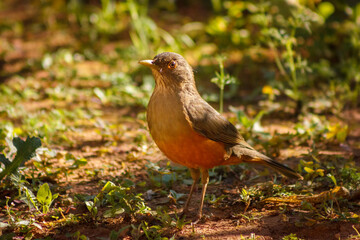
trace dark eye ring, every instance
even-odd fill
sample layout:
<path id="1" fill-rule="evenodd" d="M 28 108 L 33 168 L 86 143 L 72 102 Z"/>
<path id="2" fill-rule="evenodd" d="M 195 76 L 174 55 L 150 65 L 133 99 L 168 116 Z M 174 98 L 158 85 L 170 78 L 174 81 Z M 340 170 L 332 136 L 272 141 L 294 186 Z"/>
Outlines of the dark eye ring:
<path id="1" fill-rule="evenodd" d="M 177 67 L 177 63 L 174 61 L 170 61 L 168 65 L 168 68 L 171 69 L 175 69 Z"/>

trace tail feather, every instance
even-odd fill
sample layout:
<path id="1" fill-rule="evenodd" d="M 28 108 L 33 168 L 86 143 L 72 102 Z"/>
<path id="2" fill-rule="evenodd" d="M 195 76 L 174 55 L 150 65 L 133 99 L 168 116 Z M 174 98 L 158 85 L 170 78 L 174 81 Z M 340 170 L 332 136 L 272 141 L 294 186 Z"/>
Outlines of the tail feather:
<path id="1" fill-rule="evenodd" d="M 264 161 L 261 161 L 262 164 L 270 167 L 279 172 L 287 177 L 301 180 L 304 178 L 299 174 L 295 172 L 295 171 L 284 165 L 269 158 L 267 159 L 261 159 Z"/>
<path id="2" fill-rule="evenodd" d="M 301 180 L 304 178 L 299 174 L 295 172 L 295 171 L 272 159 L 258 152 L 245 142 L 244 144 L 240 144 L 235 146 L 233 146 L 231 150 L 233 155 L 234 155 L 240 159 L 245 162 L 261 164 L 269 167 L 279 172 L 287 177 Z"/>

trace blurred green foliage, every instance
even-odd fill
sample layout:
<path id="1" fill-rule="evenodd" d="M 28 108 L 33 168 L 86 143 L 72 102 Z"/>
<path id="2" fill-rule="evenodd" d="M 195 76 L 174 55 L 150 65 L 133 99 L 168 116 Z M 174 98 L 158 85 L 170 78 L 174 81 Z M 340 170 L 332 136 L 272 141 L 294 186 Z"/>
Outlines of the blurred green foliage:
<path id="1" fill-rule="evenodd" d="M 191 63 L 196 67 L 202 58 L 208 58 L 215 53 L 228 57 L 224 63 L 230 75 L 243 82 L 242 87 L 254 90 L 260 86 L 251 80 L 261 81 L 280 91 L 279 99 L 284 96 L 294 100 L 295 115 L 309 111 L 308 103 L 321 98 L 327 98 L 329 103 L 321 111 L 339 111 L 348 106 L 356 107 L 359 103 L 360 77 L 359 71 L 360 33 L 360 4 L 352 1 L 288 1 L 284 0 L 268 1 L 217 1 L 180 4 L 164 1 L 149 2 L 145 0 L 138 1 L 130 0 L 125 1 L 103 0 L 98 3 L 77 0 L 65 1 L 34 1 L 25 4 L 25 8 L 29 9 L 28 13 L 15 21 L 11 17 L 2 19 L 0 26 L 2 36 L 1 60 L 7 63 L 8 55 L 16 48 L 10 37 L 24 37 L 32 33 L 31 39 L 42 31 L 48 32 L 49 36 L 43 40 L 49 46 L 38 50 L 39 55 L 43 54 L 42 58 L 29 59 L 22 70 L 34 68 L 47 70 L 55 80 L 78 77 L 76 63 L 88 60 L 96 60 L 117 67 L 118 71 L 125 75 L 115 86 L 132 85 L 126 80 L 130 77 L 140 84 L 139 71 L 136 61 L 143 58 L 150 58 L 161 51 L 175 51 L 190 57 Z M 0 6 L 3 11 L 14 8 L 15 3 L 11 1 Z M 118 91 L 109 90 L 105 95 L 118 95 Z M 3 85 L 0 92 L 14 92 Z M 136 94 L 135 99 L 144 99 L 143 94 Z M 193 8 L 200 14 L 185 11 Z M 2 70 L 1 76 L 8 76 L 6 71 Z M 61 32 L 52 35 L 55 30 Z M 316 93 L 310 89 L 317 89 Z"/>

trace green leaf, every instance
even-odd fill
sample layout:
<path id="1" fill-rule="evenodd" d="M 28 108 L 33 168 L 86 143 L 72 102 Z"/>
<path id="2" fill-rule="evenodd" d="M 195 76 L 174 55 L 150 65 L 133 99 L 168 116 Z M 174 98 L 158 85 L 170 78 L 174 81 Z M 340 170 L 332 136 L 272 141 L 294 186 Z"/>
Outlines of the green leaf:
<path id="1" fill-rule="evenodd" d="M 116 185 L 110 181 L 108 181 L 104 186 L 101 191 L 104 192 L 109 192 L 115 188 L 116 188 Z"/>
<path id="2" fill-rule="evenodd" d="M 304 167 L 304 170 L 308 173 L 313 173 L 314 171 L 314 170 L 308 167 Z"/>
<path id="3" fill-rule="evenodd" d="M 52 200 L 55 200 L 57 197 L 58 199 L 59 193 L 57 193 L 53 195 Z"/>
<path id="4" fill-rule="evenodd" d="M 319 176 L 323 177 L 324 175 L 324 169 L 317 169 L 316 172 Z"/>
<path id="5" fill-rule="evenodd" d="M 328 177 L 332 180 L 335 186 L 337 186 L 337 181 L 335 177 L 333 176 L 335 175 L 333 175 L 329 173 L 328 172 L 327 177 Z"/>
<path id="6" fill-rule="evenodd" d="M 21 138 L 17 137 L 13 139 L 13 143 L 17 150 L 17 153 L 14 159 L 11 163 L 10 165 L 6 166 L 4 170 L 0 173 L 0 180 L 6 176 L 9 175 L 17 170 L 20 165 L 29 160 L 34 156 L 35 156 L 35 150 L 41 146 L 41 141 L 39 138 L 35 137 L 27 137 L 26 141 L 23 141 Z M 2 162 L 10 162 L 3 159 L 5 158 L 2 154 L 0 158 Z"/>
<path id="7" fill-rule="evenodd" d="M 46 206 L 50 206 L 50 205 L 52 201 L 52 194 L 48 184 L 46 183 L 42 185 L 41 185 L 37 193 L 37 199 L 39 203 Z"/>
<path id="8" fill-rule="evenodd" d="M 331 15 L 333 14 L 335 9 L 332 3 L 328 2 L 323 2 L 318 5 L 319 14 L 325 19 L 326 19 Z"/>
<path id="9" fill-rule="evenodd" d="M 117 215 L 119 215 L 123 213 L 124 211 L 125 213 L 125 209 L 119 206 L 115 206 L 117 207 L 114 207 L 110 209 L 105 211 L 103 215 L 105 218 L 114 217 Z"/>
<path id="10" fill-rule="evenodd" d="M 85 204 L 87 208 L 91 213 L 94 207 L 95 206 L 93 201 L 85 201 Z"/>
<path id="11" fill-rule="evenodd" d="M 97 208 L 95 200 L 93 201 L 95 202 L 91 201 L 85 201 L 85 204 L 87 208 L 91 214 L 94 218 L 96 217 L 98 212 L 98 208 Z"/>
<path id="12" fill-rule="evenodd" d="M 52 205 L 53 200 L 57 198 L 59 194 L 56 194 L 52 195 L 49 185 L 46 183 L 42 185 L 41 185 L 37 193 L 37 200 L 42 206 L 42 211 L 43 213 L 47 213 L 49 210 L 51 203 Z"/>
<path id="13" fill-rule="evenodd" d="M 13 143 L 17 150 L 17 154 L 15 158 L 22 158 L 26 160 L 28 160 L 35 156 L 35 150 L 41 146 L 41 141 L 39 138 L 35 137 L 27 137 L 26 141 L 25 142 L 21 139 L 18 137 L 17 137 L 13 139 Z"/>

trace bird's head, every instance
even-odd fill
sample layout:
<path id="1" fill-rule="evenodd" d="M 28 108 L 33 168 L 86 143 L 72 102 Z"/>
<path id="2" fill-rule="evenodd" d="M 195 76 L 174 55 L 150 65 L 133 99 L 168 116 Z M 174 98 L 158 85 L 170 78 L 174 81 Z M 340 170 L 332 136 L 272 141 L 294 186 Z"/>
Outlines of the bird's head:
<path id="1" fill-rule="evenodd" d="M 138 62 L 145 66 L 150 67 L 152 71 L 157 85 L 168 86 L 176 86 L 189 84 L 194 85 L 194 80 L 193 71 L 191 67 L 184 58 L 180 55 L 176 53 L 168 52 L 164 52 L 155 56 L 153 60 L 142 60 Z"/>

